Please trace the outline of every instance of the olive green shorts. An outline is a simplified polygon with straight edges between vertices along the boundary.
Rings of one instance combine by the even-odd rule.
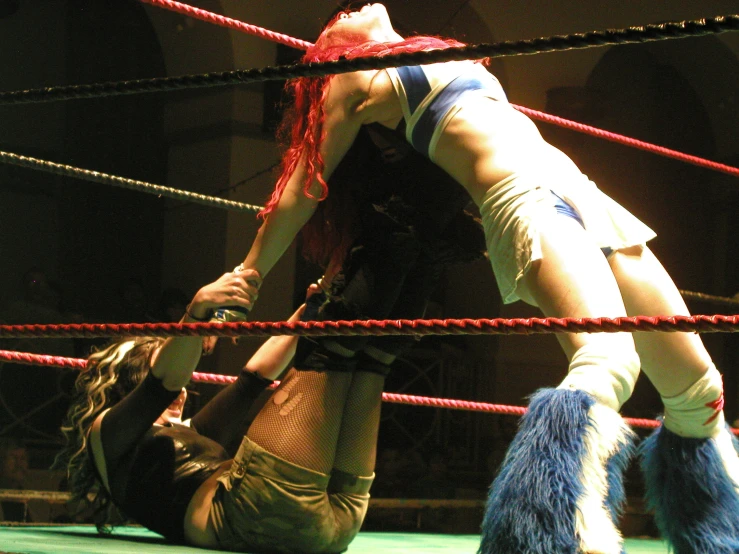
[[[338,472],[328,475],[296,465],[273,455],[245,437],[229,470],[219,477],[219,485],[214,497],[210,515],[221,549],[259,553],[342,553],[358,533],[365,516],[369,500],[369,490],[374,476],[364,477]]]

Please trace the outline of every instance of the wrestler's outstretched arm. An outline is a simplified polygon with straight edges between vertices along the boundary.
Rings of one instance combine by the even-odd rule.
[[[252,356],[246,363],[243,370],[258,373],[263,377],[270,379],[277,379],[284,371],[294,356],[299,338],[298,336],[281,335],[270,337]],[[302,304],[292,315],[287,321],[292,323],[300,320],[300,318],[305,309],[305,304]],[[311,285],[311,287],[316,287],[316,285]]]
[[[186,315],[182,317],[182,322],[207,321],[212,311],[225,305],[235,305],[249,311],[258,295],[258,287],[250,283],[259,281],[259,277],[254,270],[242,270],[244,271],[226,273],[215,281],[199,289],[188,307]],[[202,337],[192,336],[168,337],[154,354],[151,361],[151,373],[162,381],[165,388],[169,390],[178,390],[188,383],[195,368],[200,360],[202,349]]]
[[[266,276],[292,242],[297,234],[314,213],[322,190],[318,180],[314,179],[308,191],[313,198],[308,197],[304,190],[307,160],[302,159],[290,176],[281,198],[262,225],[243,263],[244,268],[257,270],[262,277]],[[369,89],[366,76],[360,72],[336,76],[332,78],[323,108],[325,115],[323,126],[323,140],[320,147],[320,152],[324,165],[321,175],[327,181],[350,147],[362,125],[371,121],[371,115],[363,108]]]

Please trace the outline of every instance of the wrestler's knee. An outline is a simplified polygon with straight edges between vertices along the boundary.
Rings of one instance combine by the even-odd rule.
[[[617,411],[632,394],[640,369],[640,361],[635,349],[607,348],[601,343],[596,345],[588,343],[577,350],[573,356],[569,368],[569,373],[559,387],[582,390],[591,394],[601,403]]]
[[[725,426],[723,409],[724,401],[722,376],[712,362],[705,374],[681,394],[669,398],[661,397],[665,407],[664,418],[664,424],[667,429],[682,437],[701,438],[715,437]]]
[[[333,532],[324,552],[343,552],[357,535],[366,516],[370,497],[369,491],[375,476],[359,476],[346,473],[338,470],[333,470],[328,488],[328,497],[333,516],[334,525],[332,526]]]

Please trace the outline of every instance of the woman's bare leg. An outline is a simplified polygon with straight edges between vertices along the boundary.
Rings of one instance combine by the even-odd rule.
[[[617,412],[632,392],[640,368],[631,333],[570,333],[557,335],[570,363],[568,375],[558,389],[542,389],[533,395],[503,464],[491,488],[482,530],[481,554],[495,554],[502,552],[622,552],[623,540],[616,526],[616,516],[623,505],[624,495],[622,476],[631,454],[632,434]],[[627,314],[617,283],[602,252],[575,220],[557,216],[540,223],[543,259],[534,262],[516,290],[524,300],[539,307],[547,317],[618,317]]]
[[[628,316],[689,315],[688,309],[676,286],[664,268],[648,247],[636,246],[615,252],[610,256],[609,261],[625,302]],[[699,335],[694,333],[650,332],[636,332],[634,338],[644,371],[661,395],[665,397],[672,397],[684,391],[704,374],[712,361]]]
[[[543,258],[535,262],[520,282],[517,290],[523,299],[538,306],[547,317],[618,317],[627,315],[617,282],[602,252],[577,222],[569,218],[557,216],[543,223],[541,237]],[[557,337],[570,363],[569,373],[561,386],[588,392],[605,405],[617,411],[630,396],[639,371],[639,365],[632,334],[625,333],[559,333]]]
[[[535,262],[520,282],[517,291],[526,302],[539,307],[546,317],[619,317],[627,315],[618,285],[604,256],[577,221],[566,217],[557,217],[541,236],[543,258]],[[593,342],[611,343],[613,347],[634,348],[633,341],[629,333],[596,333],[557,334],[557,338],[569,360],[580,347]]]
[[[739,552],[739,522],[736,515],[739,511],[739,460],[733,440],[725,425],[723,410],[723,389],[722,380],[699,336],[693,333],[654,332],[633,334],[642,360],[642,367],[661,395],[664,406],[663,424],[640,445],[641,464],[645,477],[646,497],[659,528],[676,553],[712,552],[723,554]],[[621,289],[629,315],[689,315],[688,310],[677,288],[664,268],[647,247],[632,247],[614,253],[610,259],[611,266]]]

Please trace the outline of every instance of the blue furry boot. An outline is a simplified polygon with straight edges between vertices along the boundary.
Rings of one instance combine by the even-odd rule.
[[[639,454],[646,483],[646,498],[649,507],[655,511],[655,520],[661,532],[670,543],[676,554],[739,554],[739,458],[737,454],[737,443],[728,430],[724,429],[714,438],[683,438],[662,426],[640,445]]]
[[[509,448],[500,471],[491,487],[482,527],[482,537],[478,554],[579,554],[584,553],[623,554],[623,540],[616,526],[625,498],[622,475],[633,452],[633,434],[616,411],[599,404],[590,394],[578,390],[542,389],[531,397],[529,409],[522,419],[519,431]]]

